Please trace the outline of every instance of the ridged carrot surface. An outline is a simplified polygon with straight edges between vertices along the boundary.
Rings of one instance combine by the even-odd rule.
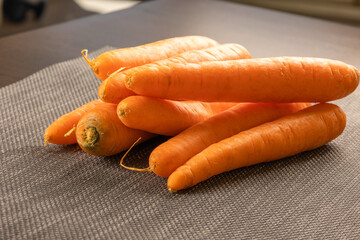
[[[224,44],[201,50],[194,50],[190,51],[165,59],[157,61],[151,64],[161,65],[165,65],[175,63],[194,63],[208,61],[220,61],[251,58],[250,53],[242,46],[238,44]],[[125,86],[124,79],[126,78],[127,70],[120,70],[113,73],[100,85],[98,92],[99,98],[105,102],[118,103],[123,99],[136,94],[129,90]],[[148,67],[150,68],[153,66],[149,63]]]
[[[165,65],[151,66],[153,67],[141,66],[128,72],[125,81],[126,87],[140,95],[176,100],[222,101],[233,102],[323,102],[335,100],[346,96],[355,90],[359,82],[359,72],[355,67],[339,61],[319,58],[293,57],[270,58],[235,60],[220,62],[208,62]]]
[[[184,37],[179,37],[167,39],[143,45],[135,47],[125,48],[118,49],[106,52],[100,55],[95,59],[90,60],[82,51],[82,53],[85,59],[92,69],[95,74],[99,79],[104,80],[113,72],[121,68],[126,68],[126,69],[145,64],[160,60],[191,50],[208,48],[218,44],[216,41],[206,37],[200,36],[188,36]]]
[[[128,127],[142,130],[162,135],[173,136],[185,129],[214,115],[235,106],[238,103],[211,103],[199,102],[175,101],[139,96],[131,96],[126,98],[119,103],[117,109],[117,113],[120,120]]]
[[[272,121],[283,116],[296,112],[310,106],[310,104],[304,103],[267,104],[265,103],[241,103],[237,105],[189,128],[155,148],[152,152],[149,158],[149,166],[151,171],[160,176],[167,177],[179,167],[192,157],[211,145],[241,132],[266,122]]]
[[[288,157],[304,151],[315,149],[329,142],[339,136],[343,131],[346,125],[346,115],[338,106],[331,104],[323,103],[305,109],[298,112],[281,118],[272,122],[266,123],[245,131],[212,145],[193,157],[180,167],[173,172],[168,179],[167,185],[170,191],[176,191],[188,188],[215,175],[238,168]]]

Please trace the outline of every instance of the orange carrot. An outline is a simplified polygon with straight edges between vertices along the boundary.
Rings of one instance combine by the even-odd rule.
[[[341,98],[346,96],[355,90],[359,82],[359,72],[355,67],[339,61],[319,58],[291,57],[236,60],[220,62],[205,62],[194,64],[184,64],[160,65],[149,68],[145,66],[138,67],[133,71],[129,70],[125,80],[126,87],[140,95],[177,100],[222,101],[237,102],[325,102]]]
[[[162,135],[173,136],[185,129],[191,126],[231,107],[238,103],[213,103],[195,102],[175,101],[158,99],[141,96],[132,96],[123,100],[118,104],[117,113],[120,120],[128,127],[142,130]]]
[[[338,106],[331,104],[323,103],[305,109],[298,112],[281,118],[272,122],[266,123],[245,131],[212,145],[193,157],[171,174],[167,183],[169,191],[176,191],[188,188],[215,175],[238,168],[288,157],[299,153],[317,148],[329,142],[334,139],[342,133],[346,124],[346,115]]]
[[[95,74],[99,79],[104,80],[112,73],[117,70],[124,67],[128,69],[137,66],[163,59],[194,49],[202,49],[217,45],[217,42],[209,38],[201,36],[188,36],[184,37],[180,37],[167,39],[135,47],[125,48],[113,50],[102,54],[95,59],[91,60],[87,58],[87,50],[83,50],[82,54],[86,61],[92,69]]]
[[[149,166],[152,172],[163,177],[167,177],[179,167],[192,157],[199,153],[209,146],[222,140],[232,136],[240,132],[281,117],[299,111],[311,105],[303,103],[270,104],[248,103],[244,103],[233,107],[185,130],[176,136],[165,142],[153,150],[149,158]]]
[[[83,115],[88,112],[95,108],[102,103],[100,100],[95,100],[84,105],[78,108],[73,111],[62,116],[53,122],[45,131],[44,137],[44,141],[45,147],[48,142],[53,144],[62,145],[75,144],[76,142],[75,132],[70,131],[75,128],[78,122]],[[64,135],[68,133],[65,137]]]
[[[241,59],[251,58],[250,54],[243,46],[236,44],[225,44],[201,50],[197,50],[189,51],[173,57],[157,61],[151,64],[162,65],[167,65],[173,63],[194,63],[208,61],[219,61]],[[124,80],[127,74],[127,71],[123,71],[123,69],[119,69],[110,75],[100,86],[98,92],[99,98],[107,102],[115,103],[119,103],[123,99],[129,96],[136,95],[125,87]],[[150,68],[154,65],[149,64],[146,66]]]
[[[117,104],[103,103],[101,105],[84,115],[78,123],[76,130],[76,139],[82,149],[90,154],[100,156],[108,156],[116,154],[129,148],[135,141],[141,137],[141,140],[144,141],[154,136],[155,135],[142,131],[129,128],[122,124],[117,116],[116,111]]]

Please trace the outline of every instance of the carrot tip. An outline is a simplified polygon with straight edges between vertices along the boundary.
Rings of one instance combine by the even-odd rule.
[[[172,193],[176,193],[177,191],[170,188],[168,188],[169,192]]]
[[[48,135],[47,130],[44,135],[44,147],[46,147],[48,142],[49,142],[50,138]]]
[[[152,171],[150,167],[142,169],[130,167],[124,165],[123,162],[125,158],[130,151],[141,139],[141,137],[139,137],[125,153],[121,159],[120,161],[120,165],[126,169],[134,171],[142,172],[146,172],[151,173]]]

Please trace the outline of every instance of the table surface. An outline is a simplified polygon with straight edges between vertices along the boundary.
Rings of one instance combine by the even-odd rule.
[[[130,47],[166,38],[187,35],[204,35],[215,39],[222,43],[231,42],[242,44],[252,53],[253,57],[286,56],[312,56],[330,58],[341,60],[360,67],[360,28],[274,11],[257,8],[230,2],[212,1],[188,1],[159,0],[142,3],[132,8],[104,15],[96,15],[69,22],[11,36],[0,39],[0,87],[13,83],[49,65],[79,56],[82,49],[86,48],[91,51],[107,45],[118,47]]]

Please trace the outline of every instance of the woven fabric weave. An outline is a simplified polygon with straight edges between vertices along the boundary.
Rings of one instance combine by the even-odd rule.
[[[16,83],[0,89],[0,138],[0,239],[190,239],[360,239],[360,90],[348,97],[336,102],[347,113],[348,123],[345,131],[340,137],[323,147],[288,158],[232,171],[214,177],[188,190],[175,194],[169,193],[166,187],[166,179],[150,174],[130,171],[119,167],[119,161],[122,154],[110,157],[96,157],[85,153],[76,146],[43,146],[43,133],[47,126],[60,116],[87,102],[97,98],[97,88],[100,83],[82,58],[78,58],[50,66]],[[166,139],[161,137],[135,147],[129,154],[127,163],[138,167],[147,165],[147,159],[152,149]],[[89,55],[93,57],[112,48],[106,47]]]

